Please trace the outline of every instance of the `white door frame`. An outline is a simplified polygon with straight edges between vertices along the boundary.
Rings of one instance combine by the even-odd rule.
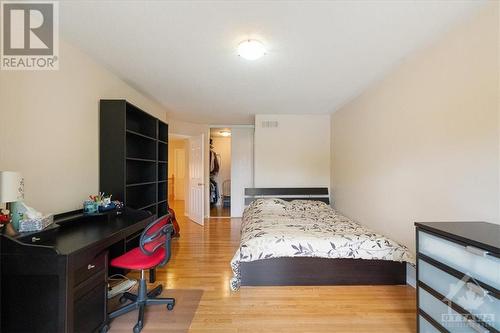
[[[232,129],[239,128],[255,128],[255,124],[251,124],[245,125],[246,124],[240,125],[217,124],[215,125],[209,125],[209,131],[208,129],[209,136],[207,140],[207,142],[209,141],[210,137],[210,130],[213,128],[228,128],[232,130]],[[206,200],[205,203],[206,207],[210,207],[209,195],[209,191],[206,196]],[[231,166],[233,163],[233,148],[231,145]],[[206,165],[206,169],[209,169],[209,161],[208,159],[205,161]],[[206,180],[205,178],[205,183],[209,185],[209,175],[208,173]],[[210,219],[210,211],[208,208],[206,217]],[[233,197],[231,197],[231,208],[233,205]],[[252,166],[252,173],[254,169],[252,164]],[[231,185],[233,180],[231,178]],[[252,180],[253,178],[253,173],[252,175]],[[230,218],[233,215],[231,214]],[[252,156],[252,160],[253,162],[253,158]],[[209,149],[209,147],[206,148]]]

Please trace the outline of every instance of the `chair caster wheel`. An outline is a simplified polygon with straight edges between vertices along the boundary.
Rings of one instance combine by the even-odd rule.
[[[174,309],[175,303],[171,304],[167,304],[167,310],[172,311]]]
[[[133,333],[140,333],[143,327],[138,324],[136,324],[133,329]]]
[[[119,301],[120,304],[124,304],[129,300],[124,296],[120,296]]]
[[[103,326],[99,331],[99,333],[107,333],[109,329],[109,324],[108,326],[107,324]]]

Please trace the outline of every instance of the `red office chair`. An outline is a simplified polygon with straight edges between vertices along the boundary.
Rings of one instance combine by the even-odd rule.
[[[139,309],[138,321],[133,329],[133,333],[139,333],[142,329],[144,325],[144,310],[147,305],[165,304],[168,310],[173,310],[175,303],[175,298],[158,298],[164,288],[160,285],[148,292],[146,282],[145,271],[158,266],[164,266],[169,260],[171,256],[171,235],[174,227],[169,223],[170,215],[157,220],[148,225],[143,232],[140,239],[140,246],[131,250],[123,255],[112,260],[111,265],[119,268],[135,270],[141,270],[141,278],[139,283],[138,294],[124,293],[120,300],[121,304],[129,300],[133,302],[109,314],[109,319],[112,319],[136,309]]]

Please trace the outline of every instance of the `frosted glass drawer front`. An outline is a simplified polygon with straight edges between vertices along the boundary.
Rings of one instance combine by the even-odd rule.
[[[466,248],[466,247],[421,231],[418,232],[419,242],[419,252],[428,256],[459,271],[472,277],[497,289],[500,289],[500,259],[489,255],[482,256],[473,252],[478,249],[472,247]]]
[[[419,333],[442,333],[438,330],[424,318],[421,316],[419,316]]]
[[[474,315],[483,320],[496,329],[500,329],[500,301],[496,298],[488,294],[487,290],[483,289],[474,283],[473,279],[467,280],[464,279],[460,280],[449,274],[420,259],[418,262],[419,271],[418,275],[419,281],[423,282],[430,287]]]
[[[474,323],[469,324],[464,317],[459,314],[442,302],[423,289],[419,287],[419,307],[443,327],[452,333],[469,333],[488,332],[484,327],[482,331],[474,329],[468,325],[476,325],[478,329],[482,329],[478,324]]]

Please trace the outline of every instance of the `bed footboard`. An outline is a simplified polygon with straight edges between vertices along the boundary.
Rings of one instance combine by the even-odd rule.
[[[241,281],[241,286],[298,286],[343,285],[406,285],[406,262],[379,260],[314,258],[304,257],[296,257],[294,258],[276,258],[240,263]]]

